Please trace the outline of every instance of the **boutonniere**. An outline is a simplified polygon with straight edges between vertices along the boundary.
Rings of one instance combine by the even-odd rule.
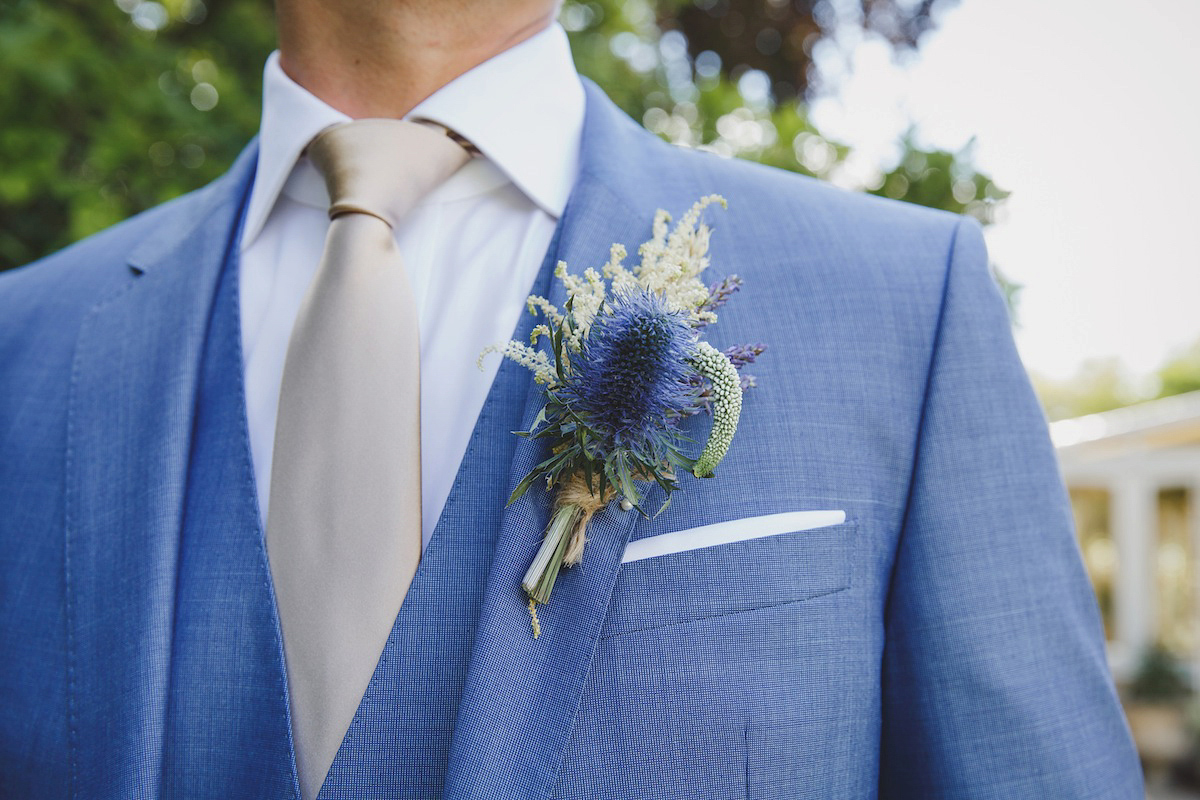
[[[735,275],[708,286],[699,277],[709,265],[708,250],[711,229],[700,221],[705,207],[726,201],[715,194],[701,199],[669,231],[670,215],[661,209],[654,217],[652,238],[639,248],[640,264],[629,269],[622,265],[628,254],[621,244],[613,244],[608,262],[598,272],[590,267],[580,276],[568,274],[565,262],[558,263],[555,273],[568,295],[562,311],[540,296],[528,298],[529,312],[544,315],[546,322],[534,327],[529,345],[516,340],[483,352],[497,352],[532,370],[546,400],[531,428],[516,435],[547,442],[549,456],[524,476],[508,500],[515,503],[535,481],[543,480],[555,494],[554,509],[542,543],[521,584],[528,598],[534,636],[541,634],[536,607],[548,601],[560,569],[582,562],[590,519],[614,499],[645,515],[641,483],[659,485],[667,496],[657,514],[669,505],[671,493],[680,489],[678,474],[687,471],[699,478],[711,478],[737,431],[743,389],[755,386],[753,378],[739,371],[764,351],[764,345],[738,345],[722,352],[703,340],[705,329],[717,321],[717,312],[742,285]],[[696,457],[687,454],[680,420],[705,411],[714,418],[707,443]]]

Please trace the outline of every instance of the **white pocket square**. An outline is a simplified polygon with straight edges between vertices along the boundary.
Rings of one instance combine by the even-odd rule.
[[[846,515],[844,510],[816,510],[791,512],[744,518],[648,537],[630,542],[626,547],[622,560],[623,564],[663,555],[678,553],[702,548],[841,524],[845,522]]]

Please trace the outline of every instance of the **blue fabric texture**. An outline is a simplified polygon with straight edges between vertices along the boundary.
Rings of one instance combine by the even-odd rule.
[[[161,776],[162,795],[174,797],[283,797],[295,793],[283,656],[251,464],[245,409],[237,288],[236,234],[219,282],[205,341],[190,450],[182,531],[180,538]]]
[[[746,282],[709,334],[715,346],[766,342],[734,445],[712,481],[687,478],[667,512],[650,521],[611,506],[595,518],[584,564],[561,575],[535,642],[520,584],[548,518],[550,498],[538,488],[507,508],[507,493],[544,452],[508,432],[531,423],[540,405],[531,377],[510,363],[497,376],[443,515],[321,797],[583,798],[1142,798],[1141,771],[1106,667],[1099,615],[1079,557],[1046,426],[1015,352],[1003,303],[989,275],[981,228],[972,219],[841,190],[804,177],[668,146],[637,127],[589,83],[581,172],[538,280],[561,257],[576,271],[605,262],[610,244],[644,242],[658,207],[679,215],[703,194],[724,194],[730,209],[711,211],[713,279],[736,273]],[[236,262],[229,254],[257,153],[253,143],[222,180],[0,279],[0,798],[296,797],[282,652],[248,462],[236,306]],[[807,509],[845,509],[845,524],[619,564],[626,541],[710,523]],[[707,419],[688,420],[691,437],[703,440]]]

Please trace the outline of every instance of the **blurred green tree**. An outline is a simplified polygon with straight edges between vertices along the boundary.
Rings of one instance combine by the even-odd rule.
[[[1065,379],[1057,380],[1034,374],[1033,382],[1048,418],[1056,420],[1106,411],[1150,400],[1200,390],[1200,339],[1190,345],[1177,351],[1158,369],[1139,381],[1126,370],[1118,358],[1093,359],[1083,362],[1073,375]]]
[[[1200,339],[1190,346],[1176,353],[1158,370],[1157,375],[1160,383],[1158,397],[1164,397],[1200,390]]]
[[[262,63],[274,44],[273,19],[266,3],[190,0],[95,2],[91,0],[12,0],[5,4],[0,32],[0,75],[5,76],[0,98],[0,161],[0,267],[12,267],[32,260],[149,207],[209,182],[223,171],[258,126]]]
[[[1033,383],[1048,418],[1054,420],[1080,416],[1117,409],[1149,398],[1137,391],[1132,378],[1123,367],[1119,359],[1113,358],[1085,360],[1071,377],[1057,380],[1034,374]]]
[[[270,5],[260,0],[115,0],[114,4],[84,0],[6,0],[0,32],[0,72],[6,79],[0,98],[0,155],[0,269],[26,263],[144,209],[206,183],[222,172],[258,127],[262,64],[275,43]],[[809,122],[805,99],[816,84],[813,50],[849,25],[890,41],[898,54],[911,50],[936,22],[934,10],[952,0],[566,0],[560,18],[569,33],[579,70],[602,85],[619,105],[649,129],[672,142],[757,161],[850,185],[843,172],[849,148],[824,136]],[[902,157],[856,189],[972,215],[987,224],[1007,193],[973,166],[969,145],[958,152],[921,150],[909,133],[902,142]]]

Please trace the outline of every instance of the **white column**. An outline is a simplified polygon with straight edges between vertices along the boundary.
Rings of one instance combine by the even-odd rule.
[[[1130,663],[1135,669],[1145,650],[1154,640],[1156,630],[1154,562],[1157,533],[1157,485],[1137,475],[1126,475],[1113,483],[1110,522],[1118,556],[1115,592],[1115,618],[1116,638]]]

